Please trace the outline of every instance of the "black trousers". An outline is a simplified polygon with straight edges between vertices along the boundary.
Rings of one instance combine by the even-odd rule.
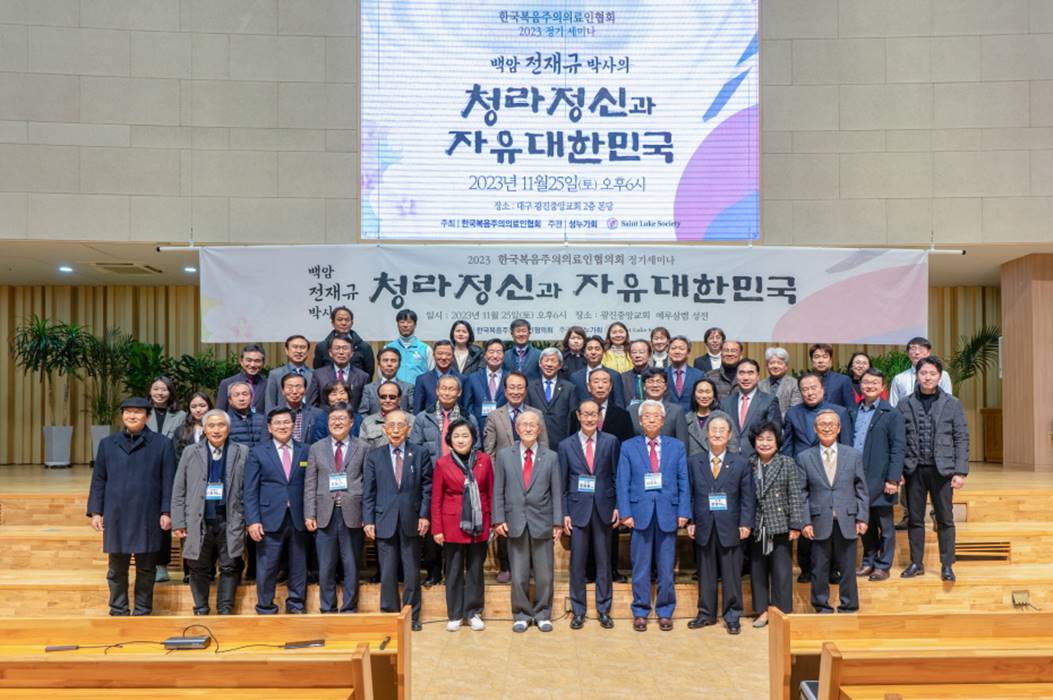
[[[444,558],[443,553],[443,546],[436,543],[432,537],[429,535],[422,540],[422,565],[428,578],[437,580],[442,578],[442,574]]]
[[[377,557],[381,583],[381,612],[399,612],[403,605],[412,605],[412,619],[419,622],[421,606],[420,577],[421,536],[406,537],[396,529],[394,536],[387,538],[376,538]],[[404,585],[401,605],[398,593],[398,576],[400,562],[402,566]]]
[[[816,613],[830,613],[834,611],[829,601],[830,577],[831,566],[840,570],[840,577],[838,581],[840,601],[838,612],[857,612],[859,607],[855,569],[858,538],[854,536],[849,540],[844,537],[835,519],[831,536],[824,540],[813,540],[811,550],[812,557],[811,580],[812,604]]]
[[[487,541],[467,544],[446,542],[442,547],[445,561],[446,579],[445,591],[448,619],[452,621],[470,619],[476,615],[482,616],[484,608],[484,587],[483,568],[487,553]]]
[[[871,505],[869,509],[869,519],[868,528],[862,539],[864,553],[862,561],[863,566],[870,566],[883,571],[889,571],[894,560],[895,546],[895,532],[893,518],[893,507]]]
[[[232,614],[242,567],[241,557],[230,557],[227,542],[227,524],[225,519],[206,520],[204,534],[199,558],[195,560],[186,560],[189,570],[189,583],[194,602],[194,614],[207,615],[210,611],[209,600],[210,576],[218,559],[220,572],[217,588],[217,609],[220,614]]]
[[[612,602],[612,571],[615,567],[608,561],[611,551],[611,542],[614,530],[609,522],[605,522],[593,506],[589,524],[583,527],[574,526],[571,531],[570,582],[569,595],[573,613],[577,615],[584,615],[587,610],[586,581],[587,573],[587,564],[591,554],[594,558],[596,611],[609,614]]]
[[[797,562],[802,574],[810,575],[812,568],[812,554],[811,556],[812,541],[802,536],[796,540],[797,546]]]
[[[760,542],[750,539],[750,568],[752,607],[757,614],[766,612],[769,606],[773,605],[786,614],[793,613],[793,592],[792,547],[787,532],[773,536],[773,551],[765,556]]]
[[[955,560],[955,541],[956,533],[953,512],[953,490],[951,486],[952,476],[941,475],[934,465],[918,465],[914,472],[906,475],[906,481],[908,504],[908,534],[911,562],[920,566],[924,565],[925,529],[924,523],[927,499],[931,499],[935,515],[941,565],[952,565]]]
[[[157,553],[109,553],[107,577],[109,589],[110,616],[126,616],[130,614],[128,593],[129,581],[129,566],[134,555],[136,574],[134,593],[134,615],[149,615],[152,611],[153,594],[157,563]]]
[[[508,556],[507,541],[507,537],[498,537],[496,541],[496,546],[499,570],[501,572],[506,572],[510,571],[510,565]]]
[[[695,542],[695,550],[698,575],[698,611],[707,620],[716,620],[718,576],[721,580],[723,597],[722,616],[727,623],[739,622],[742,612],[742,578],[743,546],[741,541],[730,547],[722,546],[714,526],[706,542]]]
[[[157,554],[156,566],[167,567],[171,562],[172,536],[171,529],[162,531],[162,544],[161,548]]]

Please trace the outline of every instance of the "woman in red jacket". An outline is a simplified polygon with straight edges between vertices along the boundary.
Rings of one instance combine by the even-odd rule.
[[[478,436],[476,427],[466,419],[456,419],[449,425],[444,439],[451,452],[436,461],[432,483],[432,534],[437,544],[444,547],[448,620],[447,631],[456,632],[466,618],[473,631],[482,631],[485,627],[482,617],[484,606],[483,570],[491,522],[491,507],[493,488],[493,468],[490,458],[483,452],[475,449]]]

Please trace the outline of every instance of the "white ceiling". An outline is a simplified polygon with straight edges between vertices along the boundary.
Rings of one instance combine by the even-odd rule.
[[[138,243],[89,243],[46,241],[0,241],[0,284],[15,285],[145,285],[198,284],[198,274],[185,272],[184,267],[197,265],[197,253],[193,250],[158,253],[156,244]],[[1031,253],[1053,253],[1053,242],[1045,244],[982,246],[966,246],[966,255],[934,255],[930,257],[930,283],[934,286],[998,286],[1000,282],[1000,264]],[[94,264],[122,262],[151,267],[161,272],[142,275],[121,274],[98,269]],[[59,272],[58,267],[68,265],[75,270],[71,273]]]

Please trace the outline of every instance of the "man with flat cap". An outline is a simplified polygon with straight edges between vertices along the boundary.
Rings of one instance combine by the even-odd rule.
[[[102,440],[95,457],[87,508],[92,527],[103,535],[103,549],[108,555],[109,608],[111,616],[149,615],[152,611],[155,564],[162,542],[162,531],[171,528],[170,505],[172,488],[176,466],[173,442],[145,426],[152,406],[146,398],[134,397],[125,400],[120,407],[123,426],[121,431]],[[128,594],[128,568],[134,554],[136,573],[134,596],[134,612],[130,614]]]

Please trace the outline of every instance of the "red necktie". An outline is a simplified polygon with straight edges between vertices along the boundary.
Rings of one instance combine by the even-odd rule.
[[[681,368],[675,371],[675,384],[676,392],[679,396],[683,394],[684,386],[684,372]]]
[[[532,449],[527,448],[524,455],[523,462],[523,467],[524,489],[528,488],[529,486],[533,463],[532,456]]]
[[[649,440],[649,454],[652,473],[657,473],[659,470],[659,460],[657,450],[657,439]]]
[[[345,381],[345,371],[342,369],[338,369],[337,372],[337,378],[340,383],[344,383]]]
[[[335,465],[335,470],[338,474],[343,471],[343,441],[337,441],[334,459]]]
[[[587,440],[585,450],[585,459],[590,473],[593,473],[594,469],[594,445],[593,447],[594,438],[590,436]]]
[[[449,418],[449,411],[442,411],[442,421],[440,441],[440,451],[442,456],[448,455],[450,450],[446,442],[446,437],[450,421]]]
[[[745,426],[747,413],[748,413],[748,403],[750,398],[747,394],[741,397],[739,412],[739,425],[741,430]]]

